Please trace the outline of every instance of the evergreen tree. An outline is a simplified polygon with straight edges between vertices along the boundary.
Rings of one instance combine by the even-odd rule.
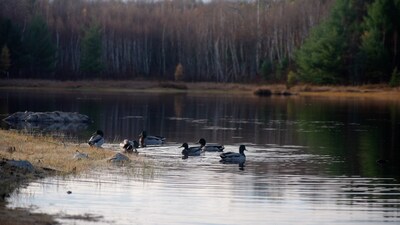
[[[400,86],[400,72],[397,71],[397,68],[393,68],[395,69],[393,70],[389,84],[392,87],[396,87]]]
[[[264,80],[271,80],[272,78],[272,71],[273,73],[272,63],[269,59],[265,59],[261,65],[261,67],[260,71],[262,76]]]
[[[0,46],[7,46],[7,50],[3,50],[6,51],[8,50],[9,57],[9,61],[13,63],[11,64],[7,71],[11,72],[14,70],[18,70],[20,67],[21,58],[23,50],[21,42],[21,33],[20,29],[16,26],[8,19],[0,18]],[[13,74],[17,76],[17,73]]]
[[[296,53],[295,60],[298,67],[299,78],[306,82],[321,84],[340,83],[347,83],[352,80],[354,80],[357,73],[357,65],[356,67],[358,49],[360,28],[359,24],[362,19],[365,1],[355,0],[337,0],[329,17],[312,31],[309,37]]]
[[[2,49],[1,51],[0,58],[0,72],[1,72],[8,75],[8,72],[11,65],[10,59],[10,55],[9,50],[6,44]]]
[[[102,59],[102,43],[101,36],[100,27],[93,25],[85,33],[83,39],[81,43],[81,61],[80,68],[84,73],[93,75],[103,72],[104,66]]]
[[[395,68],[400,66],[398,53],[400,50],[400,46],[398,46],[399,40],[400,4],[398,0],[376,0],[368,7],[368,11],[363,24],[364,31],[362,35],[361,53],[364,58],[365,77],[366,81],[377,82],[389,81],[391,73]]]
[[[43,73],[51,72],[55,69],[56,63],[56,48],[52,40],[47,24],[41,16],[34,16],[26,31],[23,35],[22,44],[24,48],[24,52],[22,58],[22,62],[26,68],[29,73],[34,73],[30,75],[37,76]]]

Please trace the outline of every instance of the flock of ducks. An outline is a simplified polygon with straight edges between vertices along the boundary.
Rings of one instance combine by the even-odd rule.
[[[160,145],[164,144],[166,139],[160,136],[149,136],[146,131],[142,131],[142,132],[139,136],[139,141],[126,139],[120,143],[120,147],[127,153],[138,153],[137,148],[142,147]],[[197,143],[201,145],[199,146],[189,147],[188,143],[184,143],[179,147],[183,148],[182,153],[182,159],[186,159],[190,156],[200,156],[204,152],[223,152],[225,146],[214,144],[207,144],[205,139],[201,138]],[[221,158],[220,163],[232,163],[239,164],[243,165],[246,159],[244,151],[247,151],[245,145],[240,145],[239,149],[239,153],[233,152],[228,152],[219,154]],[[88,144],[92,147],[101,147],[104,143],[104,134],[101,130],[97,130],[89,139]]]

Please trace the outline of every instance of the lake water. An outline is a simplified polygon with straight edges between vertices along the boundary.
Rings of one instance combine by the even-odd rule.
[[[63,134],[75,142],[85,142],[95,130],[100,129],[104,131],[108,149],[117,150],[117,144],[125,138],[136,139],[143,129],[151,135],[164,135],[168,141],[164,146],[139,149],[140,153],[148,158],[150,166],[145,168],[134,165],[108,167],[75,176],[47,178],[33,182],[13,193],[9,201],[9,207],[30,207],[34,211],[57,214],[62,224],[291,224],[400,224],[400,101],[381,101],[365,98],[271,97],[263,98],[247,95],[160,93],[124,93],[60,92],[10,91],[0,90],[0,116],[19,111],[72,111],[88,115],[95,121],[90,125],[49,126],[27,125],[14,128]],[[225,144],[225,151],[238,151],[239,144],[245,144],[248,150],[244,169],[237,165],[219,164],[219,153],[208,153],[182,161],[179,147],[183,141],[193,145],[201,136],[211,143]],[[379,165],[377,159],[386,159],[387,163]],[[2,122],[1,126],[7,129],[11,126]]]

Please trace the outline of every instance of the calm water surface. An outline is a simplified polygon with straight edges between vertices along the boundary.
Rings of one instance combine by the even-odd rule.
[[[139,151],[150,160],[148,168],[132,165],[107,167],[76,176],[44,178],[14,192],[9,200],[9,207],[30,207],[35,211],[58,214],[61,222],[67,224],[297,224],[400,224],[400,218],[400,101],[381,102],[368,99],[358,99],[292,97],[286,98],[279,97],[263,98],[236,95],[115,93],[101,94],[90,92],[50,92],[4,91],[0,92],[0,113],[2,117],[17,111],[74,111],[91,116],[94,122],[88,125],[40,125],[36,124],[12,125],[1,123],[2,127],[61,134],[77,142],[84,142],[95,129],[105,130],[107,150],[118,151],[118,143],[125,138],[134,139],[144,128],[150,134],[166,136],[168,143],[161,147],[151,147]],[[237,151],[240,144],[246,144],[248,151],[245,167],[219,164],[219,153],[207,153],[199,157],[192,157],[187,160],[180,159],[180,146],[183,141],[193,145],[202,136],[209,142],[225,144],[226,151]],[[70,218],[77,215],[91,217],[94,221]],[[387,165],[377,165],[376,159],[388,159]]]

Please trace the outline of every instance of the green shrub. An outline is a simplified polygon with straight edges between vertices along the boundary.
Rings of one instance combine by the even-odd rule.
[[[291,71],[290,70],[287,76],[287,80],[286,85],[288,89],[289,89],[294,86],[297,82],[297,74],[295,72]]]
[[[271,80],[272,77],[271,76],[273,70],[271,61],[269,60],[264,60],[264,61],[261,66],[261,74],[264,80]]]
[[[391,81],[390,79],[389,85],[392,87],[396,87],[400,86],[400,72],[397,71],[397,66],[393,71],[391,77]]]

